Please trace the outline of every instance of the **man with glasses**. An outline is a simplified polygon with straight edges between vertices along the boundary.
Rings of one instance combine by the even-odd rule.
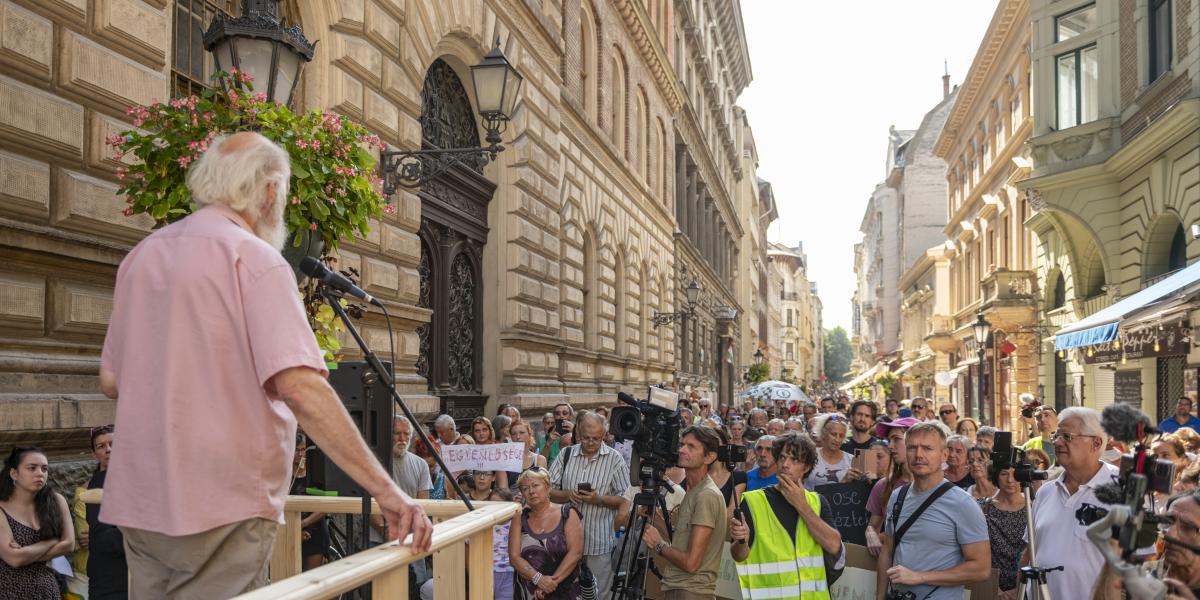
[[[1193,403],[1191,398],[1187,396],[1178,398],[1175,410],[1175,415],[1161,422],[1157,428],[1164,433],[1174,433],[1184,426],[1200,432],[1200,419],[1191,414]]]
[[[928,405],[926,399],[918,395],[911,400],[911,407],[912,417],[920,421],[932,420],[928,412]]]
[[[760,489],[770,485],[778,484],[777,471],[777,466],[771,450],[775,437],[771,435],[762,435],[756,442],[754,449],[757,465],[754,469],[747,472],[747,478],[746,491]]]
[[[1167,536],[1195,545],[1200,545],[1200,492],[1193,492],[1173,497],[1167,504],[1167,516],[1173,520],[1172,524],[1166,532]],[[1164,559],[1168,566],[1171,577],[1174,581],[1168,580],[1168,586],[1177,586],[1188,589],[1193,595],[1200,595],[1200,556],[1190,550],[1174,544],[1166,544]],[[1177,590],[1170,593],[1182,593]]]
[[[872,435],[875,428],[878,407],[874,402],[866,400],[856,400],[850,407],[850,420],[852,433],[848,436],[841,446],[841,450],[852,455],[858,450],[866,450],[879,440]]]
[[[1055,446],[1052,439],[1054,434],[1058,427],[1059,418],[1054,408],[1049,406],[1042,406],[1035,415],[1037,426],[1035,431],[1039,431],[1041,435],[1035,435],[1022,446],[1024,450],[1039,449],[1047,453],[1052,464],[1056,463]]]
[[[950,432],[956,432],[958,422],[958,418],[957,410],[954,404],[947,402],[941,405],[938,412],[941,422],[947,426]]]
[[[1095,489],[1099,486],[1117,481],[1118,467],[1100,461],[1108,437],[1100,425],[1100,412],[1088,407],[1070,407],[1063,412],[1054,434],[1050,436],[1060,466],[1064,468],[1063,476],[1044,483],[1038,492],[1033,507],[1033,522],[1037,543],[1037,555],[1042,566],[1065,565],[1065,571],[1049,574],[1048,581],[1051,598],[1091,597],[1092,586],[1098,581],[1105,562],[1098,550],[1085,540],[1087,526],[1075,514],[1084,507],[1108,507],[1096,498]],[[1022,563],[1028,565],[1028,549]]]
[[[702,398],[696,402],[697,409],[696,416],[697,417],[696,421],[701,422],[706,419],[710,419],[718,425],[722,425],[722,420],[713,410],[711,400],[707,398]]]
[[[583,553],[587,564],[596,578],[596,598],[606,598],[609,594],[612,576],[611,553],[614,541],[614,520],[625,501],[623,495],[629,485],[629,471],[625,461],[618,451],[604,444],[607,426],[603,419],[594,413],[582,411],[577,418],[578,445],[567,447],[557,455],[550,468],[550,478],[553,488],[550,492],[551,501],[560,504],[570,502],[581,511],[584,544]]]

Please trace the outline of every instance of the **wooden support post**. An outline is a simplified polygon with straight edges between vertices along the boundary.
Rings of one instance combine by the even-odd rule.
[[[494,596],[493,582],[494,576],[493,535],[493,528],[489,527],[472,535],[468,546],[468,564],[470,571],[470,585],[469,596],[470,600],[491,600]]]
[[[455,543],[433,554],[434,600],[465,600],[465,585],[463,578],[466,573],[465,546],[461,543]],[[477,573],[471,573],[472,581],[476,577]]]
[[[272,582],[277,582],[299,574],[301,570],[301,512],[285,511],[285,524],[279,528],[274,543],[270,560],[270,578]]]
[[[407,564],[400,566],[373,580],[372,587],[372,600],[394,600],[408,597],[409,589],[409,568]]]

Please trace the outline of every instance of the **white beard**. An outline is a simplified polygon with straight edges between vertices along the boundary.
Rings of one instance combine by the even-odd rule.
[[[285,197],[277,197],[273,204],[274,210],[264,210],[257,221],[254,228],[256,235],[278,251],[282,250],[288,238],[288,233],[283,218]]]

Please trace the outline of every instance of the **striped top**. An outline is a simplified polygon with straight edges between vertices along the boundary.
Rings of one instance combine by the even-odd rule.
[[[602,445],[594,457],[583,456],[580,445],[569,446],[569,458],[564,474],[563,459],[568,449],[564,449],[553,462],[549,471],[552,484],[556,489],[576,491],[580,482],[587,482],[602,496],[622,496],[629,486],[629,471],[625,461],[618,451],[606,445]],[[584,543],[583,554],[589,556],[610,553],[614,544],[614,521],[617,511],[601,505],[591,504],[581,504],[576,507],[581,511]]]

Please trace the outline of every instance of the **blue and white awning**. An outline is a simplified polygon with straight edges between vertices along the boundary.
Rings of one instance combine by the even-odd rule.
[[[1160,281],[1081,320],[1060,329],[1055,335],[1055,350],[1067,350],[1078,347],[1107,343],[1117,339],[1119,326],[1124,319],[1145,309],[1172,298],[1182,291],[1200,284],[1200,262],[1197,262]]]

